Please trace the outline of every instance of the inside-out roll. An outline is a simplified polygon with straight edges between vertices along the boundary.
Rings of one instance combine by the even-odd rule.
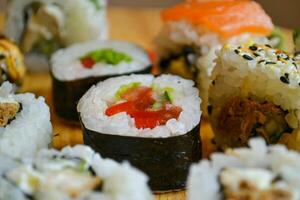
[[[37,70],[48,69],[48,59],[57,49],[68,46],[74,43],[107,38],[106,5],[106,0],[24,0],[20,1],[16,0],[8,1],[6,26],[5,27],[5,35],[18,43],[23,53],[26,54],[25,60],[28,67],[33,70]]]
[[[0,88],[0,154],[4,154],[18,158],[33,156],[39,149],[48,147],[51,142],[52,136],[52,126],[50,120],[50,114],[49,109],[43,97],[34,98],[36,97],[31,93],[19,94],[12,94],[12,85],[6,81]]]
[[[92,151],[88,146],[78,145],[74,147],[64,147],[61,151],[50,149],[44,149],[38,152],[36,156],[25,160],[13,160],[7,156],[0,155],[1,162],[0,165],[0,199],[11,200],[80,200],[152,200],[153,198],[150,190],[147,185],[147,177],[141,172],[132,167],[126,162],[121,164],[109,159],[104,159],[98,154]]]
[[[53,99],[55,110],[59,116],[74,122],[78,121],[78,117],[76,109],[77,103],[84,93],[93,85],[108,78],[123,75],[128,75],[132,73],[143,74],[151,72],[151,62],[146,51],[137,45],[126,41],[110,40],[104,41],[90,41],[73,45],[68,48],[60,50],[53,55],[51,59],[51,68],[53,88]]]
[[[246,145],[249,138],[256,136],[262,136],[269,144],[278,143],[285,143],[288,147],[299,150],[300,112],[300,61],[299,57],[274,49],[267,45],[236,46],[232,45],[225,45],[222,50],[218,53],[217,64],[213,73],[213,83],[210,89],[210,118],[214,132],[216,144],[223,149],[229,147],[236,147]]]
[[[281,145],[267,146],[263,139],[251,139],[249,143],[249,148],[230,149],[224,153],[213,153],[210,160],[203,160],[198,164],[191,166],[188,182],[188,200],[195,200],[203,199],[210,200],[225,200],[234,199],[238,200],[247,199],[270,199],[274,200],[279,199],[292,200],[296,200],[300,199],[300,178],[298,174],[300,163],[299,164],[300,156],[299,152],[290,151]]]

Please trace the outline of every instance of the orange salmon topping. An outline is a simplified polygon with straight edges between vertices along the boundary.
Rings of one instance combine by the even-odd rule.
[[[179,4],[175,6],[162,11],[161,16],[164,22],[175,21],[186,21],[196,26],[198,26],[218,34],[224,38],[228,38],[237,35],[245,33],[250,33],[260,35],[267,35],[271,33],[273,29],[273,25],[270,18],[259,4],[253,1],[245,0],[221,0],[217,1],[195,0],[190,0],[186,2]]]

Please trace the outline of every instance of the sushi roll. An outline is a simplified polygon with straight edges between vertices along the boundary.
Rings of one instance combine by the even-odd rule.
[[[134,44],[123,41],[109,40],[105,41],[92,41],[76,44],[68,48],[60,50],[53,55],[51,59],[52,86],[54,107],[57,114],[61,117],[74,122],[78,122],[78,116],[76,108],[77,103],[84,93],[93,85],[108,78],[125,74],[138,73],[145,74],[151,72],[151,62],[146,52],[141,48]]]
[[[49,149],[43,149],[36,154],[38,155],[26,160],[14,160],[6,156],[0,155],[1,162],[0,165],[0,199],[7,200],[100,200],[152,200],[154,199],[150,190],[147,185],[147,177],[141,172],[132,167],[126,162],[121,164],[109,159],[104,159],[87,146],[79,145],[73,147],[66,147],[60,151]]]
[[[12,42],[5,38],[0,36],[0,86],[3,82],[8,81],[15,84],[15,86],[19,87],[21,86],[25,76],[25,73],[26,69],[24,63],[23,56],[20,51],[18,47]]]
[[[5,154],[15,158],[28,157],[34,154],[39,149],[48,147],[51,142],[52,134],[52,126],[50,120],[50,116],[49,109],[45,102],[43,97],[36,98],[33,94],[28,93],[22,94],[13,94],[12,91],[13,87],[9,82],[4,82],[0,89],[0,154]]]
[[[281,145],[267,146],[264,140],[260,138],[250,139],[249,148],[241,148],[228,150],[224,153],[216,153],[212,155],[210,160],[203,160],[198,164],[193,165],[191,168],[188,181],[188,200],[197,200],[201,199],[210,200],[240,200],[244,199],[261,200],[267,199],[278,200],[300,200],[300,179],[298,171],[300,170],[300,155],[298,152],[290,151]]]
[[[193,87],[194,83],[176,76],[168,75],[164,75],[157,77],[150,75],[130,75],[111,78],[99,83],[91,88],[80,100],[78,106],[78,110],[82,124],[84,143],[91,146],[95,150],[105,157],[108,157],[118,161],[128,160],[134,166],[145,172],[151,178],[149,183],[153,191],[166,191],[184,189],[189,166],[200,159],[201,155],[201,148],[199,131],[199,127],[201,112],[199,107],[200,103],[197,89]]]
[[[5,28],[5,35],[18,44],[25,55],[25,61],[30,70],[39,71],[48,69],[48,60],[52,54],[57,50],[75,43],[99,39],[107,39],[106,4],[106,0],[21,0],[13,0],[9,1],[8,0],[7,17]]]
[[[213,83],[210,88],[210,119],[215,136],[215,141],[218,147],[225,149],[229,147],[237,147],[246,145],[250,137],[259,136],[264,138],[268,144],[280,143],[284,143],[290,148],[300,150],[299,140],[300,128],[300,58],[288,54],[276,49],[271,48],[267,45],[255,45],[249,47],[245,46],[225,45],[218,54],[217,63],[213,75]]]
[[[208,90],[211,83],[211,73],[215,65],[214,60],[216,56],[215,52],[221,48],[223,44],[229,43],[234,44],[269,43],[267,36],[272,33],[273,27],[272,21],[259,4],[254,1],[237,0],[233,1],[224,0],[202,1],[192,0],[184,2],[162,11],[161,15],[164,25],[156,40],[159,59],[159,64],[163,73],[170,73],[179,75],[185,78],[193,79],[197,83],[202,101],[201,108],[205,117],[208,117],[207,105],[208,107]]]

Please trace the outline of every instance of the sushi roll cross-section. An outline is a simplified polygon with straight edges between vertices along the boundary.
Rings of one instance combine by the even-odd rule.
[[[209,200],[241,200],[245,199],[260,200],[296,200],[300,199],[300,179],[298,174],[300,155],[298,152],[287,150],[285,146],[279,145],[267,146],[264,140],[259,138],[249,140],[249,148],[230,149],[224,153],[216,153],[212,154],[210,160],[203,160],[199,163],[192,166],[190,171],[188,183],[188,200],[195,200],[204,199]]]
[[[55,53],[51,59],[51,69],[53,80],[53,98],[55,109],[58,115],[71,121],[78,121],[78,117],[76,109],[77,103],[83,94],[93,85],[108,78],[116,76],[134,73],[151,73],[151,62],[146,52],[138,46],[129,42],[109,40],[110,41],[93,41],[77,44],[65,49],[63,49]]]
[[[43,149],[37,153],[37,155],[26,160],[14,160],[6,156],[0,155],[1,162],[0,165],[0,199],[11,200],[96,200],[152,200],[153,196],[147,185],[147,178],[143,173],[132,167],[127,163],[118,163],[109,159],[104,159],[87,146],[78,145],[74,147],[65,147],[60,151],[52,149]]]
[[[283,143],[291,148],[299,150],[299,146],[300,104],[300,61],[298,57],[273,48],[267,45],[238,46],[232,45],[225,45],[222,50],[218,53],[217,63],[213,75],[213,83],[210,89],[210,119],[214,131],[216,144],[223,149],[230,147],[237,147],[246,145],[248,141],[251,137],[260,136],[264,138],[268,144]]]
[[[46,148],[50,145],[52,137],[52,126],[50,120],[50,115],[49,108],[42,97],[37,98],[32,94],[28,93],[22,94],[13,94],[12,91],[13,86],[9,82],[4,82],[0,89],[0,154],[5,154],[12,157],[19,158],[33,156],[40,148]]]
[[[43,70],[48,69],[48,60],[55,51],[75,43],[87,41],[91,40],[106,39],[108,35],[106,17],[106,0],[21,0],[23,1],[13,0],[8,2],[6,26],[5,27],[5,34],[19,45],[22,51],[26,55],[25,60],[28,67],[32,70],[40,71]]]
[[[82,124],[85,144],[89,145],[103,156],[112,158],[118,161],[128,160],[132,164],[146,173],[151,178],[149,183],[153,191],[164,191],[184,189],[189,166],[200,159],[201,155],[201,146],[199,133],[201,112],[199,107],[200,101],[197,90],[194,86],[193,82],[176,76],[168,75],[164,75],[157,77],[150,75],[130,75],[111,78],[99,83],[91,88],[80,100],[78,106],[78,110]]]
[[[163,72],[165,72],[179,75],[185,78],[193,79],[197,84],[202,101],[201,108],[205,117],[207,117],[208,95],[209,86],[211,83],[211,74],[215,65],[214,60],[216,56],[215,52],[221,48],[225,43],[236,44],[269,43],[267,37],[272,31],[274,27],[270,18],[259,4],[254,1],[242,0],[229,1],[227,0],[220,0],[216,1],[185,1],[162,11],[161,15],[164,25],[156,40],[160,66]]]

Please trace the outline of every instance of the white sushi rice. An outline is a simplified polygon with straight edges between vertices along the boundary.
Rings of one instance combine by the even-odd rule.
[[[201,101],[198,95],[198,90],[194,86],[193,81],[184,79],[177,76],[167,75],[163,75],[156,78],[151,75],[132,75],[128,76],[122,76],[115,78],[111,78],[99,83],[91,88],[80,100],[77,109],[80,114],[82,121],[86,128],[95,131],[105,134],[112,134],[126,136],[132,136],[152,138],[167,137],[181,135],[185,134],[199,124],[201,113],[199,106]],[[114,115],[109,117],[105,115],[105,111],[108,107],[108,105],[114,98],[115,94],[121,85],[132,83],[133,82],[140,82],[144,85],[149,87],[153,84],[157,85],[162,88],[166,87],[170,87],[174,89],[174,99],[173,104],[182,108],[182,111],[178,119],[171,119],[167,121],[166,125],[162,126],[158,126],[152,129],[137,129],[134,123],[134,119],[124,112]]]
[[[154,199],[152,194],[147,184],[148,179],[145,174],[130,166],[128,162],[118,163],[110,159],[103,159],[100,155],[95,153],[91,148],[83,145],[78,145],[74,147],[66,147],[60,151],[51,149],[44,149],[38,152],[36,156],[22,161],[22,162],[12,160],[4,156],[0,156],[1,161],[0,166],[0,172],[1,176],[0,181],[0,199],[11,200],[24,200],[28,198],[24,195],[25,190],[31,191],[30,195],[37,200],[94,200],[150,200]],[[67,170],[60,166],[60,165],[68,163],[68,159],[70,159],[69,163],[72,163],[72,158],[80,159],[85,161],[87,165],[91,167],[97,176],[102,180],[103,184],[101,191],[82,192],[79,197],[71,197],[54,184],[63,181],[58,179],[63,175],[50,177],[46,174],[57,173],[61,170]],[[29,176],[36,177],[39,183],[38,185],[30,184],[35,182],[26,181]],[[74,181],[80,181],[80,176],[73,176]],[[58,157],[62,157],[66,161],[57,160]],[[18,183],[18,187],[13,184],[16,180]],[[67,180],[66,185],[71,184],[67,182],[73,180]]]
[[[22,110],[16,115],[14,120],[4,127],[0,127],[0,154],[6,154],[13,157],[19,158],[23,157],[32,156],[37,151],[42,148],[46,148],[51,143],[52,135],[52,126],[50,120],[50,115],[49,108],[46,104],[44,98],[42,97],[35,98],[34,94],[29,93],[21,94],[12,94],[12,85],[6,81],[0,88],[0,98],[9,99],[16,101],[22,105]]]
[[[210,102],[213,110],[210,118],[215,131],[217,131],[218,117],[224,104],[232,97],[249,97],[253,98],[259,102],[269,102],[281,107],[283,110],[288,111],[285,119],[288,124],[293,130],[294,140],[300,133],[300,85],[300,61],[293,57],[293,56],[268,47],[264,45],[256,45],[259,50],[252,51],[246,46],[239,48],[234,45],[225,45],[218,54],[217,64],[215,68],[213,77],[215,84],[210,87]],[[286,76],[288,76],[288,83],[284,83],[281,79]],[[254,60],[247,60],[242,56],[249,55]],[[258,55],[254,57],[253,52],[254,53]],[[234,51],[238,50],[238,54]],[[297,146],[293,145],[293,149]]]
[[[25,27],[24,20],[24,8],[34,2],[39,2],[47,4],[57,4],[61,12],[55,14],[57,16],[61,16],[59,33],[61,37],[61,45],[68,46],[75,43],[98,39],[100,40],[108,38],[108,28],[106,16],[106,8],[107,4],[106,0],[20,0],[11,0],[8,5],[5,29],[5,35],[14,41],[19,43],[21,39],[23,31]],[[48,62],[46,57],[36,53],[32,52],[26,55],[25,62],[30,69],[37,71],[48,69]],[[93,1],[100,5],[100,9],[95,8]]]
[[[172,52],[176,52],[183,46],[189,45],[197,48],[197,52],[200,52],[196,64],[199,71],[198,74],[197,81],[202,102],[201,106],[204,116],[207,116],[208,97],[209,87],[211,83],[211,77],[215,64],[214,60],[216,59],[216,52],[221,49],[222,45],[227,43],[232,44],[250,44],[254,42],[262,44],[268,44],[269,42],[267,38],[262,36],[246,33],[239,35],[233,37],[226,40],[221,39],[219,35],[206,29],[202,29],[189,23],[185,21],[179,21],[175,22],[169,22],[165,23],[163,28],[156,40],[158,56],[163,58]]]
[[[232,186],[233,188],[242,181],[248,180],[258,188],[262,189],[270,187],[274,189],[283,189],[291,193],[293,197],[289,200],[300,200],[300,178],[299,174],[300,166],[300,155],[298,152],[286,150],[286,147],[279,145],[267,146],[264,140],[259,138],[250,140],[249,144],[250,148],[242,148],[229,150],[224,153],[216,153],[211,156],[211,160],[202,160],[200,163],[192,165],[189,175],[188,182],[188,200],[195,200],[203,199],[208,200],[219,200],[223,199],[222,196],[220,181],[220,174],[226,170],[229,176],[222,175],[223,181]],[[271,183],[275,177],[281,177],[281,180],[275,183]]]
[[[151,62],[146,52],[142,49],[134,44],[124,41],[110,40],[104,41],[91,41],[77,44],[73,45],[68,48],[60,50],[53,55],[51,59],[51,70],[54,76],[58,79],[63,81],[67,81],[74,80],[82,78],[122,74],[145,70],[147,67],[151,66]],[[99,49],[112,49],[118,52],[124,53],[132,58],[132,61],[128,63],[128,62],[123,61],[116,65],[109,64],[102,62],[97,63],[90,69],[83,67],[79,59],[84,56],[88,53],[94,50],[98,50]]]

